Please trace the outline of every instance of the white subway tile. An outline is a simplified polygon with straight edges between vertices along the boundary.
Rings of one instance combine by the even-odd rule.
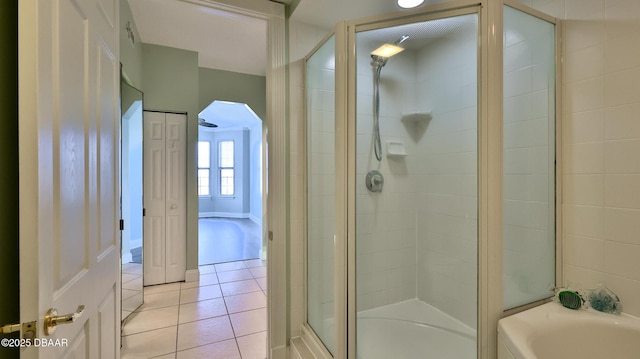
[[[630,209],[610,208],[606,208],[605,213],[605,239],[618,242],[631,244],[640,245],[640,236],[638,235],[640,232],[640,210]]]
[[[563,244],[563,248],[565,252],[564,260],[566,264],[589,268],[599,271],[604,271],[606,267],[605,264],[605,241],[601,239],[589,238],[572,235],[569,235],[564,238]]]
[[[586,80],[570,83],[566,83],[564,87],[563,100],[563,112],[578,112],[601,109],[605,104],[605,76],[600,76]]]
[[[606,103],[608,107],[633,103],[640,102],[640,67],[636,67],[630,69],[608,74],[605,79]]]
[[[607,207],[612,207],[636,209],[640,209],[640,174],[629,174],[627,175],[605,175],[605,197]]]
[[[574,82],[588,79],[604,75],[605,71],[605,43],[600,43],[593,46],[582,48],[566,54],[563,74],[565,82]]]
[[[638,281],[640,281],[640,259],[640,245],[635,245],[608,241],[604,245],[604,255],[606,268],[606,272],[610,274]]]
[[[605,143],[605,169],[607,174],[640,174],[640,139],[636,139],[634,140],[611,141]]]
[[[563,185],[563,194],[564,196],[563,203],[573,205],[600,206],[604,206],[605,202],[605,194],[604,175],[584,175],[576,174],[574,175],[565,175]]]
[[[597,238],[603,238],[604,234],[604,208],[602,207],[566,205],[563,206],[563,230],[565,234],[571,234],[584,237]]]
[[[640,138],[640,121],[638,117],[640,113],[640,102],[614,107],[607,108],[605,118],[605,139],[623,139]]]

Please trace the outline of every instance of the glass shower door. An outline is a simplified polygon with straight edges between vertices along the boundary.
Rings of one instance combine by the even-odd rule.
[[[476,358],[478,206],[477,202],[478,42],[478,17],[474,8],[464,15],[376,28],[370,25],[366,29],[355,33],[356,102],[355,190],[356,322],[357,358]]]
[[[335,115],[335,41],[333,35],[308,58],[306,65],[307,127],[307,274],[307,322],[329,351],[334,351],[334,235],[336,230],[335,203],[336,186]]]

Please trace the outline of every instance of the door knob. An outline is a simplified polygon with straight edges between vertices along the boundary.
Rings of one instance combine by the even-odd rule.
[[[44,331],[45,335],[50,335],[54,333],[57,325],[62,324],[69,324],[75,322],[75,320],[82,316],[85,309],[85,305],[79,305],[75,313],[73,313],[61,316],[58,316],[58,313],[56,309],[52,308],[46,313],[44,321]]]

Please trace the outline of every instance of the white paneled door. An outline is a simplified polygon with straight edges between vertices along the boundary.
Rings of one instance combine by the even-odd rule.
[[[186,126],[187,116],[183,114],[144,111],[144,138],[143,142],[144,152],[144,204],[145,212],[144,223],[145,243],[143,247],[144,253],[144,285],[152,285],[185,280],[186,264]]]
[[[20,261],[20,316],[23,323],[34,322],[32,327],[23,327],[22,336],[36,339],[21,349],[21,358],[119,358],[120,303],[119,278],[118,193],[119,73],[118,0],[19,0],[19,39]],[[44,319],[47,313],[52,314],[49,328]],[[61,322],[56,326],[54,308]]]

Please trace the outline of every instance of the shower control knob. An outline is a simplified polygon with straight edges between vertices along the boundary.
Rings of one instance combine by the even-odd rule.
[[[372,170],[367,174],[365,183],[369,191],[374,192],[381,192],[383,187],[384,182],[384,178],[382,174],[380,172],[376,170]]]

